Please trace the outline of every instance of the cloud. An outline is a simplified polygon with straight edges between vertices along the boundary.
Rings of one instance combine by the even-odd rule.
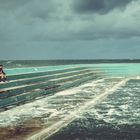
[[[21,7],[22,7],[31,1],[33,0],[0,0],[0,9],[6,11],[14,11]]]
[[[54,3],[54,1],[48,0],[42,0],[41,2],[38,0],[11,0],[13,1],[5,0],[6,1],[0,0],[0,40],[3,41],[29,41],[35,38],[34,37],[34,36],[38,36],[44,31],[42,30],[46,31],[46,28],[51,28],[49,27],[48,26],[48,22],[50,22],[52,20],[57,20],[57,14],[53,14],[56,12],[57,8],[57,3]]]
[[[90,12],[92,13],[105,14],[116,8],[122,9],[123,8],[127,6],[127,4],[128,4],[134,0],[76,0],[74,3],[74,10],[79,13],[90,13]]]
[[[113,38],[116,39],[123,38],[140,37],[140,31],[138,30],[140,23],[140,18],[139,14],[140,10],[140,1],[138,0],[94,0],[68,0],[70,1],[62,0],[17,0],[11,0],[13,1],[5,0],[0,0],[0,42],[25,42],[29,41],[30,42],[34,41],[38,42],[42,42],[50,40],[54,41],[77,40],[93,40]],[[123,11],[118,9],[126,7]],[[82,13],[84,12],[87,14],[76,14],[78,13]],[[102,13],[100,14],[90,14],[92,13]]]
[[[69,58],[70,59],[79,59],[86,58],[84,59],[97,58],[139,58],[140,45],[140,32],[139,28],[140,22],[140,0],[101,0],[96,1],[86,0],[19,0],[0,0],[0,58],[3,59],[61,59]],[[93,1],[94,5],[91,5]]]

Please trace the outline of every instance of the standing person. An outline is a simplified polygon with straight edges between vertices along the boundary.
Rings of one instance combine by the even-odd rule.
[[[6,75],[4,71],[3,70],[3,65],[0,65],[0,82],[3,81],[5,82],[6,80]]]

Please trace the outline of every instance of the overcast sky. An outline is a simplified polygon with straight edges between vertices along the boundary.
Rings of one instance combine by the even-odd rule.
[[[140,0],[0,0],[0,60],[9,59],[77,59],[120,59],[124,58],[129,59],[135,59],[140,58]]]

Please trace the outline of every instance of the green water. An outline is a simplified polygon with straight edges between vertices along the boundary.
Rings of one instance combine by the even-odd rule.
[[[136,76],[140,76],[140,63],[123,63],[119,64],[115,63],[117,64],[94,64],[94,68],[95,67],[99,68],[109,75],[116,76],[124,76],[129,77],[133,76],[131,77]]]
[[[49,71],[52,70],[59,70],[68,68],[79,67],[91,67],[92,69],[100,72],[107,76],[122,76],[129,77],[140,76],[140,63],[120,63],[122,64],[118,63],[114,64],[107,63],[105,64],[82,64],[66,65],[49,66],[41,66],[41,67],[37,65],[33,67],[27,67],[17,68],[13,68],[5,69],[5,71],[8,75],[17,74],[33,72]]]

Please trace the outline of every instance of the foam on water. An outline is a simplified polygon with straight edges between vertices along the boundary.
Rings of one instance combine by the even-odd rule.
[[[37,134],[34,135],[29,138],[29,140],[40,139],[42,139],[47,138],[61,129],[65,126],[72,122],[72,121],[76,119],[77,115],[77,114],[85,112],[89,107],[90,109],[90,106],[94,106],[98,103],[102,101],[107,96],[111,94],[119,88],[119,87],[124,85],[128,80],[129,79],[126,79],[122,80],[123,81],[117,83],[116,85],[111,88],[106,90],[102,93],[100,93],[97,97],[93,96],[95,97],[90,100],[86,102],[81,106],[75,110],[73,111],[60,121],[54,124],[50,127],[43,130]]]
[[[49,114],[53,115],[57,113],[57,114],[61,112],[56,109],[48,108],[48,106],[53,106],[48,104],[51,103],[52,103],[54,98],[56,98],[56,100],[54,100],[56,102],[57,98],[63,96],[67,96],[76,94],[80,92],[83,88],[88,87],[92,85],[93,85],[94,88],[94,85],[100,81],[102,81],[104,80],[101,80],[97,81],[93,81],[89,83],[87,83],[81,86],[71,89],[70,89],[63,91],[59,92],[52,96],[48,96],[45,98],[38,100],[35,101],[31,103],[25,104],[24,105],[13,108],[4,112],[0,112],[0,127],[6,126],[4,127],[11,125],[9,126],[15,125],[21,122],[22,121],[24,121],[29,118],[32,117],[32,118],[42,116],[44,114]],[[57,101],[58,103],[59,101],[59,100]],[[68,107],[68,104],[67,105]]]
[[[92,114],[95,118],[96,119],[104,120],[106,122],[112,124],[120,125],[121,124],[134,124],[132,123],[140,124],[140,111],[139,107],[140,97],[139,93],[140,89],[140,85],[134,83],[130,81],[130,82],[121,88],[116,91],[117,92],[107,97],[108,98],[99,104],[92,110],[92,108],[91,108],[86,112],[89,112],[90,116]],[[129,86],[131,83],[133,87],[129,87]],[[82,115],[84,116],[82,117],[88,117],[86,116]]]
[[[56,122],[50,127],[45,129],[40,133],[28,139],[33,139],[44,136],[44,137],[49,136],[60,130],[75,120],[81,119],[82,120],[87,120],[86,125],[88,127],[89,125],[88,118],[92,118],[93,120],[103,121],[105,123],[117,126],[125,124],[140,124],[140,113],[139,104],[140,98],[139,94],[140,88],[140,82],[138,78],[133,78],[133,80],[128,79],[123,77],[117,78],[109,78],[92,81],[81,86],[60,92],[59,92],[52,96],[48,96],[42,99],[14,108],[4,112],[0,112],[0,127],[14,126],[31,118],[46,116],[43,118],[47,125],[47,121],[51,118],[60,116],[60,121]],[[86,124],[81,123],[81,127]],[[100,123],[99,126],[104,124]]]
[[[139,93],[140,89],[140,81],[133,78],[132,79],[134,80],[131,80],[127,81],[124,85],[120,87],[115,90],[112,87],[113,94],[109,94],[103,101],[101,96],[99,103],[95,104],[90,104],[90,106],[83,110],[86,110],[84,111],[80,111],[77,116],[76,119],[71,122],[67,127],[63,128],[48,139],[49,140],[55,140],[59,139],[64,140],[68,139],[71,140],[78,140],[76,139],[85,140],[98,139],[111,140],[115,138],[116,139],[122,140],[127,139],[131,140],[134,139],[140,139],[140,133],[139,135],[140,127],[140,107],[139,109],[140,95]]]

